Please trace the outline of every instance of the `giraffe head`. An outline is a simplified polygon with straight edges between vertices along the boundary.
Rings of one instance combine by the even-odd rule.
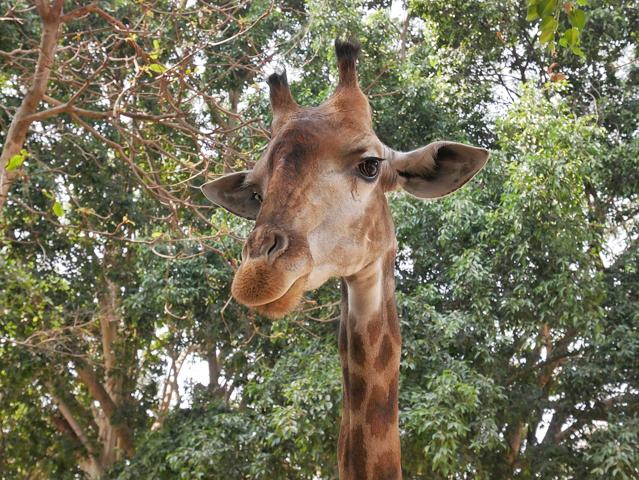
[[[304,292],[318,287],[331,277],[346,277],[356,273],[396,247],[393,225],[385,196],[386,192],[400,187],[419,198],[439,198],[459,188],[477,173],[487,161],[489,153],[484,149],[452,142],[436,142],[407,153],[394,151],[382,143],[373,131],[370,105],[357,83],[356,62],[360,47],[357,41],[336,42],[335,47],[339,71],[339,82],[333,95],[322,105],[308,108],[300,107],[291,96],[285,73],[271,75],[268,79],[273,116],[272,137],[264,154],[252,170],[229,174],[203,185],[202,190],[212,202],[240,216],[256,220],[255,227],[244,245],[241,265],[234,278],[232,292],[236,300],[268,316],[279,317],[294,309]]]

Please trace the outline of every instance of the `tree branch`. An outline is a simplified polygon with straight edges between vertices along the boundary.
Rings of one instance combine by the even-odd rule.
[[[135,452],[131,431],[127,425],[120,423],[114,423],[113,418],[117,410],[117,406],[102,384],[98,380],[94,372],[86,365],[78,365],[77,370],[78,376],[83,383],[87,388],[91,396],[98,401],[106,416],[109,424],[113,429],[120,441],[120,446],[130,458]]]
[[[61,22],[66,23],[72,20],[86,16],[92,13],[93,9],[98,7],[98,2],[92,2],[91,4],[78,8],[62,16]]]
[[[173,396],[177,390],[177,382],[180,371],[187,357],[194,349],[193,345],[184,349],[177,357],[172,356],[172,362],[168,373],[164,383],[163,389],[162,400],[158,409],[157,417],[151,428],[152,430],[156,430],[161,427],[168,413]]]
[[[46,1],[40,0],[35,4],[41,17],[43,27],[36,69],[31,85],[11,122],[0,158],[0,215],[6,201],[9,192],[18,170],[7,171],[6,167],[11,159],[20,152],[25,142],[28,129],[32,122],[26,118],[36,112],[37,107],[46,91],[53,64],[59,29],[63,0],[57,0],[51,5]]]
[[[96,456],[92,445],[88,437],[74,415],[70,407],[55,393],[55,389],[52,382],[46,381],[45,385],[54,401],[57,405],[59,410],[67,424],[71,429],[78,440],[86,450],[87,456],[93,464],[97,466],[99,470],[102,470],[101,466]]]
[[[509,450],[506,456],[506,461],[509,466],[514,467],[516,463],[519,456],[523,433],[525,425],[523,422],[518,422],[514,427],[508,436],[507,440],[509,446]]]

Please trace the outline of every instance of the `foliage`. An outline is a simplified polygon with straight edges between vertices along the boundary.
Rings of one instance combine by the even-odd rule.
[[[526,20],[531,21],[540,20],[540,35],[539,40],[541,44],[548,45],[551,50],[555,49],[557,42],[561,47],[570,47],[573,53],[581,57],[586,56],[580,46],[581,35],[587,22],[587,13],[579,7],[584,7],[588,5],[589,0],[578,0],[575,2],[561,2],[554,0],[529,0]],[[567,19],[571,27],[560,32],[560,22],[563,14]],[[557,33],[561,34],[558,43],[556,40]]]
[[[173,411],[161,430],[147,434],[137,455],[129,464],[120,467],[112,474],[120,480],[146,478],[168,479],[177,478],[216,478],[227,476],[234,478],[262,478],[267,476],[277,479],[331,477],[336,475],[333,459],[337,431],[334,421],[338,414],[338,404],[335,400],[340,392],[337,352],[332,345],[326,345],[322,339],[284,341],[284,335],[293,327],[285,321],[272,327],[273,342],[279,344],[280,359],[273,365],[265,356],[253,364],[254,377],[244,387],[242,408],[232,408],[212,401],[204,391],[194,391],[195,404],[189,409]]]
[[[478,143],[493,151],[487,167],[465,188],[445,199],[428,204],[398,193],[389,194],[399,242],[396,275],[403,343],[400,403],[404,479],[580,478],[636,479],[639,468],[639,314],[639,196],[637,2],[410,1],[398,18],[388,1],[239,2],[225,7],[209,2],[117,1],[63,23],[48,88],[25,142],[5,165],[13,183],[0,222],[0,478],[334,478],[341,391],[336,340],[339,293],[336,280],[309,294],[298,312],[273,323],[231,302],[229,288],[250,223],[206,205],[197,188],[207,175],[250,166],[267,141],[268,103],[261,76],[277,63],[286,63],[295,97],[303,105],[317,104],[331,93],[336,72],[331,45],[335,37],[353,35],[363,40],[360,81],[371,100],[376,130],[383,142],[406,151],[439,138]],[[9,127],[31,82],[42,26],[37,10],[25,1],[1,8],[0,143],[6,145]],[[185,382],[192,359],[205,366],[205,377]],[[565,47],[547,50],[538,41]]]

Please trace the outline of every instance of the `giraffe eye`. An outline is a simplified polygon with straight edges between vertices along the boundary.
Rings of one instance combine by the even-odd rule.
[[[358,166],[359,171],[362,176],[366,179],[370,180],[374,179],[378,176],[379,172],[379,167],[380,159],[373,157],[369,157],[360,162]]]
[[[257,202],[261,204],[263,200],[262,196],[258,193],[257,192],[253,192],[253,197]]]

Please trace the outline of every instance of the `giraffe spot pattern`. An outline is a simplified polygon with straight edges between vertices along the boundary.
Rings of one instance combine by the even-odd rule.
[[[370,427],[371,434],[376,437],[384,436],[388,431],[394,425],[397,418],[398,400],[398,376],[396,373],[390,384],[387,392],[383,387],[376,385],[373,388],[367,405],[366,414],[366,421]]]
[[[401,334],[400,330],[399,321],[396,311],[396,307],[394,299],[389,299],[387,302],[387,311],[393,313],[388,315],[387,320],[390,332],[394,339],[398,344],[401,343]]]
[[[397,480],[400,478],[399,457],[392,451],[387,451],[380,455],[373,469],[373,480]]]
[[[350,392],[350,378],[349,371],[348,367],[344,367],[342,370],[343,380],[343,391],[345,408],[347,404],[348,406],[348,402],[350,399],[349,390]]]
[[[384,370],[392,358],[394,351],[392,342],[390,336],[387,334],[385,334],[382,341],[378,354],[375,361],[375,368],[379,371]]]
[[[382,319],[375,319],[377,320],[370,321],[367,326],[367,332],[369,337],[370,345],[375,345],[377,342],[381,333],[382,325]]]
[[[366,382],[363,377],[356,374],[352,373],[349,380],[349,392],[350,406],[353,411],[357,411],[360,407],[365,397],[367,390],[367,386]]]
[[[359,333],[352,331],[350,337],[350,352],[352,357],[354,361],[360,365],[364,364],[366,360],[366,353],[362,337]]]
[[[367,461],[367,456],[364,443],[363,425],[359,425],[351,433],[348,440],[350,457],[347,457],[352,468],[353,478],[355,480],[366,480],[368,479],[366,467]]]

